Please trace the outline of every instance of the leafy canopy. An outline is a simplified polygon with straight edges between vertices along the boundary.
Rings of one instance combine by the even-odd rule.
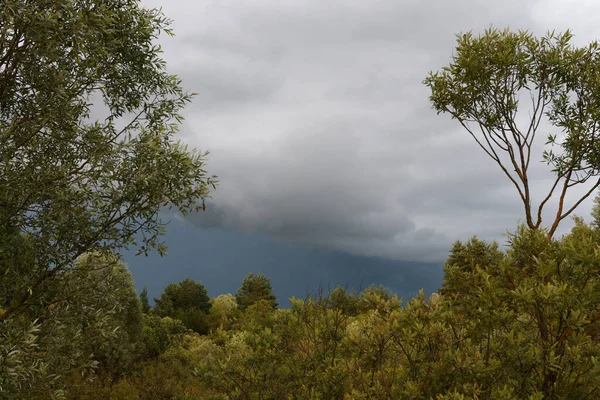
[[[152,312],[161,317],[169,317],[181,320],[188,328],[200,333],[204,333],[208,330],[206,316],[211,308],[211,304],[206,289],[200,282],[196,282],[190,279],[186,279],[176,284],[169,284],[159,298],[155,300],[155,306]]]
[[[55,382],[64,367],[85,358],[54,346],[79,346],[78,337],[86,343],[79,347],[83,355],[93,352],[107,365],[118,365],[126,356],[122,346],[91,345],[85,335],[107,334],[96,326],[104,321],[120,335],[128,331],[97,296],[116,301],[131,294],[129,289],[120,290],[119,281],[127,287],[127,277],[119,271],[111,292],[95,280],[95,272],[83,273],[76,261],[85,254],[99,254],[117,259],[122,248],[135,246],[145,253],[154,247],[162,254],[166,249],[159,239],[166,226],[157,214],[164,207],[174,207],[184,214],[199,208],[216,181],[204,171],[204,155],[189,150],[175,138],[184,106],[190,102],[192,95],[182,89],[180,80],[167,72],[160,48],[155,42],[161,33],[171,34],[169,21],[160,10],[144,8],[139,0],[37,1],[6,0],[0,3],[0,277],[0,378],[2,390],[14,399],[19,387],[50,385],[59,388]],[[65,292],[77,282],[77,293]],[[78,293],[87,293],[88,300],[80,298]],[[119,311],[121,303],[111,305]],[[98,315],[88,314],[93,309]]]
[[[235,296],[237,302],[241,310],[245,310],[245,309],[261,300],[265,300],[272,308],[276,308],[277,306],[276,298],[272,290],[270,279],[261,274],[249,273],[244,279],[240,288],[236,291]]]
[[[569,43],[573,36],[569,31],[562,34],[549,33],[539,39],[526,31],[513,32],[509,30],[489,29],[477,37],[471,31],[457,36],[457,47],[451,63],[437,72],[430,72],[424,82],[431,90],[430,100],[437,113],[447,113],[460,122],[486,154],[496,162],[515,187],[525,208],[525,223],[531,229],[542,228],[542,212],[553,196],[557,195],[556,213],[547,233],[551,238],[561,221],[573,212],[578,205],[600,185],[600,79],[600,44],[596,41],[581,49]],[[551,166],[556,178],[536,208],[533,202],[529,169],[534,141],[541,129],[547,136],[546,147],[540,158]],[[578,194],[572,201],[565,202],[568,190],[577,185],[583,185],[584,189],[572,190]]]
[[[60,390],[62,383],[59,377],[74,368],[82,375],[87,376],[97,370],[107,373],[121,373],[130,368],[142,352],[142,310],[131,276],[126,266],[111,254],[87,253],[78,258],[73,268],[58,272],[61,284],[48,289],[47,297],[54,301],[45,308],[27,309],[27,314],[22,314],[4,321],[0,327],[3,339],[0,343],[0,386],[9,398],[46,398],[41,393],[52,388]]]
[[[118,251],[141,240],[141,251],[145,252],[154,247],[163,252],[158,236],[164,233],[164,224],[157,215],[161,207],[173,206],[186,213],[196,208],[214,182],[204,171],[203,155],[191,151],[174,139],[182,109],[191,99],[191,94],[182,90],[180,79],[166,72],[160,47],[153,42],[163,32],[169,33],[169,22],[159,10],[143,8],[137,0],[80,2],[52,0],[29,2],[7,0],[0,7],[0,242],[0,267],[8,282],[18,282],[18,289],[0,320],[34,303],[44,304],[44,284],[57,277],[58,271],[70,267],[77,256],[90,251]],[[30,244],[22,247],[23,235]]]

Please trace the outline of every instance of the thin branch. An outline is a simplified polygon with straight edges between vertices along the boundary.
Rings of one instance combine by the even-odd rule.
[[[562,174],[557,176],[551,189],[548,194],[540,204],[538,208],[537,219],[535,226],[536,230],[541,225],[542,219],[542,212],[545,205],[549,200],[552,197],[553,193],[561,179],[565,176]]]
[[[489,157],[498,162],[500,160],[495,152],[495,151],[490,152],[480,141],[472,131],[469,126],[465,124],[463,120],[457,118],[461,124],[469,133],[474,139],[477,143],[486,153]]]
[[[585,195],[584,195],[567,211],[560,217],[560,221],[561,220],[565,218],[571,213],[587,198],[600,186],[600,177],[598,180]]]

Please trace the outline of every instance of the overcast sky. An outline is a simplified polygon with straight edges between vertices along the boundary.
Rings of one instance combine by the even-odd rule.
[[[265,236],[288,243],[395,260],[442,262],[454,240],[476,236],[503,241],[503,233],[514,228],[524,213],[517,194],[500,171],[455,120],[435,114],[428,100],[428,90],[422,83],[429,70],[437,70],[450,63],[456,33],[472,30],[479,32],[491,26],[533,30],[536,34],[570,28],[576,36],[574,42],[583,45],[599,36],[600,1],[372,0],[271,0],[216,0],[212,1],[146,0],[145,5],[161,8],[174,21],[175,38],[161,39],[170,71],[182,77],[185,88],[198,94],[185,113],[183,140],[202,151],[209,150],[208,171],[219,176],[220,183],[207,212],[192,217],[198,227],[218,227],[247,234]],[[538,196],[549,186],[544,164],[537,163],[534,189]],[[591,201],[580,207],[578,214],[588,217]],[[541,154],[534,154],[534,161],[541,160]]]

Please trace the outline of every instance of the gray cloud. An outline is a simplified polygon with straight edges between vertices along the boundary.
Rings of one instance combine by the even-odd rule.
[[[227,0],[197,3],[172,0],[164,5],[164,12],[175,21],[176,38],[164,40],[165,56],[171,70],[181,76],[186,87],[200,94],[187,111],[183,132],[188,143],[203,150],[210,149],[209,170],[219,176],[221,183],[206,212],[190,217],[200,227],[219,227],[264,235],[290,243],[328,248],[355,254],[405,260],[442,261],[452,242],[476,234],[482,238],[503,240],[502,232],[514,229],[523,212],[516,193],[494,163],[488,159],[467,134],[446,116],[437,116],[428,103],[428,91],[422,82],[428,71],[441,68],[450,61],[456,33],[469,30],[482,31],[490,26],[526,28],[542,33],[566,21],[555,15],[538,16],[546,2],[453,0],[405,1],[296,1],[292,2]],[[541,163],[534,168],[541,184],[549,177]],[[592,35],[593,24],[583,25],[583,35]],[[551,6],[564,11],[565,5],[555,0]]]

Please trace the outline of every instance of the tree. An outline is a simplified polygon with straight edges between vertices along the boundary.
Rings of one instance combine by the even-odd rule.
[[[176,284],[169,284],[165,289],[160,298],[155,299],[154,313],[161,317],[169,317],[181,320],[188,328],[200,333],[206,333],[208,329],[206,317],[211,307],[211,304],[205,288],[200,282],[195,282],[190,279],[186,279]]]
[[[61,338],[63,342],[70,342],[68,346],[74,346],[83,351],[82,356],[94,360],[103,373],[115,373],[122,372],[136,360],[141,352],[142,328],[142,307],[134,285],[133,279],[126,265],[113,255],[98,253],[87,253],[78,258],[74,268],[64,271],[68,276],[62,280],[64,284],[61,307],[65,309],[65,319],[61,322],[70,329],[79,332],[72,338]],[[59,303],[49,321],[53,326],[57,326]],[[42,334],[49,335],[49,329],[44,329],[42,324]],[[60,340],[58,335],[54,335],[53,340]],[[66,352],[60,351],[61,356],[65,356]],[[48,346],[41,346],[45,348],[57,348]]]
[[[445,264],[445,275],[443,287],[440,289],[440,293],[450,295],[457,293],[464,295],[471,295],[477,291],[477,287],[473,285],[473,277],[476,273],[478,269],[485,268],[492,271],[497,270],[500,263],[504,257],[504,253],[499,250],[496,242],[489,244],[474,237],[464,243],[458,241],[453,245],[448,258]]]
[[[143,314],[143,332],[144,356],[148,358],[154,358],[165,352],[170,347],[179,343],[183,340],[183,336],[187,328],[180,320],[167,317],[161,317],[154,315]]]
[[[166,249],[159,239],[166,226],[157,213],[162,207],[173,207],[184,213],[199,209],[215,180],[204,171],[204,155],[189,150],[175,139],[183,108],[193,96],[184,91],[178,78],[167,73],[160,47],[153,42],[162,32],[170,34],[169,21],[159,10],[143,8],[138,0],[108,1],[101,0],[77,1],[45,0],[34,1],[6,0],[0,4],[0,271],[0,347],[0,379],[10,376],[10,388],[43,384],[42,375],[55,380],[45,368],[47,355],[57,355],[46,338],[69,338],[60,330],[71,325],[54,324],[46,312],[65,313],[65,322],[76,317],[63,310],[80,310],[82,319],[88,316],[89,306],[73,307],[68,302],[78,297],[71,293],[66,299],[59,294],[75,280],[87,294],[94,289],[93,274],[77,273],[76,260],[86,253],[118,256],[121,249],[136,245],[144,254],[154,247],[162,254]]]
[[[548,33],[545,37],[537,38],[527,31],[512,32],[508,30],[490,29],[476,38],[471,31],[457,36],[456,54],[449,65],[438,72],[430,72],[424,82],[431,90],[430,100],[437,113],[448,113],[464,127],[488,156],[494,160],[516,188],[525,209],[525,223],[531,229],[542,228],[542,212],[554,194],[558,193],[556,214],[547,231],[548,238],[552,237],[561,221],[573,212],[600,184],[600,141],[598,137],[600,125],[600,81],[596,78],[600,72],[600,44],[596,41],[581,49],[569,43],[573,35],[568,31],[563,34]],[[556,175],[551,187],[536,208],[533,200],[529,170],[534,139],[540,129],[547,130],[546,122],[552,126],[546,144],[551,146],[543,152],[542,157]],[[564,203],[569,189],[587,183],[586,188],[570,207]],[[519,122],[529,111],[529,118],[522,126]],[[529,107],[520,103],[523,98],[530,100]]]
[[[229,294],[222,294],[210,300],[211,306],[210,310],[211,322],[211,328],[230,329],[232,323],[235,319],[238,312],[238,305],[234,296],[228,293]]]
[[[353,316],[357,315],[359,311],[360,299],[353,291],[349,292],[342,286],[338,286],[329,293],[327,300],[328,306],[335,310],[339,310],[346,315]]]
[[[600,230],[600,194],[597,194],[595,198],[594,199],[594,203],[592,209],[591,215],[592,217],[592,221],[591,226],[597,230]]]
[[[11,318],[31,307],[49,307],[46,291],[79,256],[90,251],[119,252],[121,248],[139,244],[141,253],[155,247],[161,254],[165,249],[159,238],[166,226],[157,214],[162,207],[174,207],[184,213],[197,210],[214,181],[204,170],[204,155],[192,152],[174,138],[183,108],[193,96],[182,90],[180,79],[166,72],[160,47],[153,42],[162,32],[170,34],[169,21],[159,10],[141,7],[139,0],[68,2],[53,0],[27,2],[7,0],[0,7],[0,211],[0,271],[7,282],[15,282],[17,290],[9,297],[0,292],[1,321]]]
[[[143,313],[148,314],[151,308],[149,304],[148,296],[146,287],[145,286],[140,294],[140,299]]]
[[[58,378],[71,369],[77,369],[80,375],[87,375],[97,370],[111,374],[123,372],[140,356],[142,348],[142,316],[141,305],[127,267],[111,254],[87,253],[79,257],[73,267],[59,272],[62,285],[53,287],[46,296],[54,300],[48,308],[28,309],[27,315],[20,314],[18,320],[9,319],[2,322],[3,332],[8,332],[0,347],[0,387],[9,398],[44,398],[51,388],[61,390],[62,382]],[[20,331],[27,335],[20,336]]]
[[[261,300],[267,301],[273,309],[277,308],[276,298],[272,290],[270,279],[261,274],[257,274],[249,273],[244,279],[240,288],[236,292],[235,297],[239,306],[242,311]]]

